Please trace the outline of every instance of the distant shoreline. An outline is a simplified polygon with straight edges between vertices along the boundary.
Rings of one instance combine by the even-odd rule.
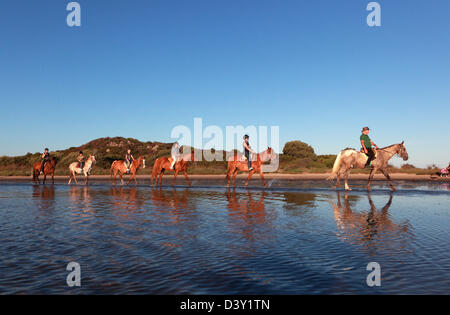
[[[273,174],[267,173],[263,175],[267,179],[289,180],[304,181],[312,180],[316,181],[325,180],[330,175],[323,173],[317,174],[313,173],[293,174]],[[390,174],[392,180],[413,181],[437,181],[450,182],[450,177],[441,177],[426,175],[422,175],[398,173]],[[223,175],[189,175],[189,180],[225,180],[225,174]],[[0,176],[0,181],[31,181],[31,176]],[[92,175],[88,178],[91,180],[110,181],[111,179],[109,175]],[[349,179],[352,180],[368,180],[368,174],[350,174]],[[137,180],[150,180],[150,175],[137,175]],[[68,176],[55,176],[55,181],[61,181],[68,180]],[[381,174],[376,174],[374,180],[378,181],[387,179]],[[173,178],[173,174],[168,173],[164,177],[165,180]],[[260,180],[259,175],[255,173],[251,180]],[[176,181],[185,181],[184,176],[179,175]],[[247,174],[241,174],[236,178],[247,178]],[[84,177],[80,176],[77,178],[83,181]],[[43,181],[43,176],[41,175],[39,180]],[[128,175],[123,178],[128,180],[129,176]],[[115,180],[121,182],[118,176]],[[52,179],[51,177],[47,177],[47,181]]]

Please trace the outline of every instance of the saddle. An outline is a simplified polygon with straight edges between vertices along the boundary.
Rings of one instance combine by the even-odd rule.
[[[373,150],[374,154],[374,159],[376,159],[378,154],[378,150],[375,149]],[[368,157],[364,151],[364,148],[361,148],[360,151],[361,154],[362,152],[367,159],[368,159]]]

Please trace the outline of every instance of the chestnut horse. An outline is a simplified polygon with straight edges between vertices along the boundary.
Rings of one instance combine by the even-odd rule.
[[[56,167],[57,161],[56,157],[51,157],[49,161],[47,161],[44,165],[44,170],[43,174],[44,174],[43,184],[45,184],[46,179],[47,175],[51,175],[53,184],[54,182],[54,172]],[[41,162],[36,162],[33,166],[33,181],[39,183],[39,178],[41,170]]]
[[[117,173],[119,173],[120,178],[122,185],[124,184],[123,177],[127,172],[127,168],[124,160],[117,160],[112,163],[110,171],[110,175],[113,179],[112,183],[114,186]],[[126,185],[128,185],[133,178],[135,181],[136,186],[137,184],[136,173],[142,165],[145,170],[145,158],[141,156],[136,160],[133,161],[130,167],[130,171],[131,175]]]
[[[82,170],[79,166],[79,162],[75,162],[69,165],[70,176],[68,184],[70,185],[73,178],[75,181],[77,185],[78,183],[76,178],[76,174],[81,174],[83,173],[86,178],[85,185],[89,184],[88,183],[89,174],[91,170],[93,165],[96,161],[95,156],[91,154],[85,163],[84,167]]]
[[[162,186],[162,178],[166,170],[173,171],[170,166],[173,161],[171,157],[161,157],[156,160],[153,167],[151,182],[151,185],[157,185],[159,180],[159,185]],[[194,153],[188,153],[182,157],[180,161],[178,161],[175,165],[174,178],[172,182],[173,186],[179,172],[183,172],[189,187],[191,184],[187,175],[188,161],[195,161]]]
[[[262,165],[266,162],[275,158],[275,154],[272,148],[269,148],[265,151],[256,155],[256,160],[252,160],[252,164],[253,170],[249,172],[249,174],[245,186],[247,188],[249,181],[254,173],[257,172],[259,173],[265,188],[267,186],[263,174],[262,169]],[[231,178],[233,179],[233,186],[235,186],[235,179],[239,171],[248,172],[248,164],[247,160],[239,159],[237,155],[236,155],[228,160],[228,166],[226,179],[227,181],[227,187],[229,187]]]

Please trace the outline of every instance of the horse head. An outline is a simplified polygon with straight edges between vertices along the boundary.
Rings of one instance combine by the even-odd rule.
[[[90,155],[88,159],[89,160],[93,163],[97,161],[96,160],[95,155]]]
[[[51,156],[51,164],[54,168],[55,167],[58,161],[58,159],[57,158],[53,156],[52,158]]]
[[[138,161],[138,166],[142,165],[142,166],[145,170],[146,165],[145,167],[145,157],[141,156],[140,156],[137,161]]]
[[[265,162],[266,161],[275,159],[275,154],[274,150],[270,147],[268,147],[268,149],[262,153],[261,160]]]
[[[399,157],[403,159],[405,161],[407,161],[409,157],[406,149],[404,145],[404,141],[398,145],[399,147],[397,153]]]

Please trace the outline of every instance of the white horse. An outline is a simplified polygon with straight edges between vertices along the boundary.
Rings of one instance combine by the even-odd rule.
[[[75,162],[71,164],[70,164],[69,168],[70,174],[70,178],[68,184],[70,185],[73,178],[75,181],[77,185],[78,183],[76,178],[76,174],[81,174],[83,173],[86,178],[85,185],[89,184],[88,183],[89,174],[91,170],[93,165],[96,161],[95,156],[91,154],[85,163],[85,164],[83,169],[79,167],[79,162]]]
[[[355,168],[364,168],[367,161],[367,156],[363,153],[359,152],[354,149],[345,149],[338,154],[331,174],[328,178],[329,181],[337,178],[334,188],[338,188],[340,184],[340,176],[343,175],[345,182],[345,189],[348,191],[352,191],[348,184],[348,177],[351,170]],[[387,170],[389,160],[397,155],[407,162],[408,158],[408,154],[404,145],[404,141],[403,143],[393,145],[376,150],[376,157],[371,164],[372,166],[367,185],[367,190],[371,191],[370,184],[376,172],[379,170],[383,173],[389,182],[392,191],[396,190],[393,185],[389,174]]]

